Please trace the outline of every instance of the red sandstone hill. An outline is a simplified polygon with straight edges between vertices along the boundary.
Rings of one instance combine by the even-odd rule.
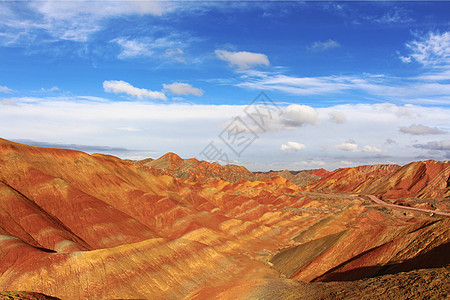
[[[438,161],[429,160],[425,161],[414,162],[404,166],[396,170],[391,174],[382,178],[377,182],[364,186],[360,191],[369,194],[375,194],[387,199],[394,199],[406,197],[429,198],[439,198],[450,197],[450,162],[446,161],[442,162]]]
[[[407,197],[426,198],[444,198],[450,196],[450,162],[446,161],[442,162],[438,161],[429,160],[425,161],[413,162],[402,167],[395,165],[372,165],[349,168],[343,168],[329,173],[316,182],[308,186],[307,189],[312,191],[335,192],[351,192],[365,194],[373,194],[386,199],[395,199]]]
[[[241,178],[247,172],[240,167],[228,167],[229,174],[218,176],[224,169],[205,162],[182,160],[172,154],[157,160],[140,163],[127,162],[112,156],[60,149],[33,147],[0,139],[0,291],[27,291],[67,299],[113,299],[122,298],[169,299],[210,299],[212,294],[225,300],[235,296],[243,299],[282,294],[286,287],[291,295],[304,288],[316,294],[319,286],[296,283],[337,280],[366,280],[375,276],[398,276],[424,268],[442,268],[449,264],[450,219],[413,211],[405,215],[389,207],[381,207],[357,195],[345,193],[317,193],[308,186],[308,191],[279,176],[262,180]],[[409,172],[399,173],[399,167],[387,166],[378,170],[373,166],[340,173],[355,177],[344,178],[330,173],[316,183],[320,189],[352,191],[361,187],[369,191],[376,186],[375,177],[394,176],[409,178]],[[423,174],[430,174],[425,180],[419,179],[421,190],[431,195],[434,188],[440,190],[446,180],[444,168],[435,168],[430,173],[427,166]],[[434,284],[439,276],[434,276],[423,284]],[[354,287],[362,287],[365,283],[355,283]],[[345,291],[345,284],[336,289]]]
[[[175,153],[168,153],[157,159],[153,160],[143,160],[138,162],[142,165],[151,168],[161,169],[166,171],[178,178],[195,182],[203,182],[209,180],[210,178],[219,179],[235,183],[241,180],[257,180],[256,176],[244,167],[235,165],[227,165],[223,166],[217,163],[209,163],[205,161],[200,161],[194,158],[188,159],[183,159]]]
[[[314,170],[310,171],[312,172],[307,172],[310,173],[312,175],[323,177],[329,174],[330,172],[322,168]]]
[[[314,184],[308,187],[309,189],[314,191],[335,192],[351,192],[362,189],[372,183],[377,181],[387,175],[398,169],[401,166],[395,165],[365,165],[367,166],[362,166],[350,168],[341,168],[327,174]]]
[[[318,181],[322,176],[318,175],[314,175],[315,171],[305,171],[293,172],[286,170],[281,171],[273,171],[265,173],[260,172],[256,173],[258,178],[261,180],[268,178],[279,176],[284,178],[301,187],[307,186],[312,184]],[[323,174],[323,171],[318,171],[317,174]]]
[[[209,163],[205,161],[200,161],[194,158],[188,159],[183,159],[175,153],[168,153],[157,159],[148,158],[140,161],[130,161],[133,163],[142,165],[149,168],[161,170],[161,174],[169,174],[183,180],[195,182],[205,182],[211,178],[236,183],[242,180],[251,181],[260,180],[264,181],[273,177],[282,177],[301,187],[312,184],[322,177],[329,173],[326,169],[321,169],[305,171],[292,172],[287,170],[282,171],[260,172],[253,173],[244,167],[235,165],[221,165],[217,163]]]

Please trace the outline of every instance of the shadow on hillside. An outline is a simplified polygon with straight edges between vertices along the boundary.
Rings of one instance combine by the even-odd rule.
[[[320,281],[324,282],[333,281],[350,281],[373,277],[382,275],[395,274],[402,272],[406,272],[418,269],[438,268],[450,265],[450,243],[447,243],[434,248],[425,253],[419,255],[411,259],[398,263],[388,264],[390,265],[364,267],[342,272],[334,272],[321,276],[313,281]]]

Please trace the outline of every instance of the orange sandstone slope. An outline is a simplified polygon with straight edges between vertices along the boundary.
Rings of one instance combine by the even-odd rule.
[[[146,159],[139,161],[131,161],[132,163],[154,169],[159,169],[161,174],[169,174],[183,180],[203,183],[212,178],[226,181],[236,183],[242,180],[251,181],[259,180],[264,181],[273,177],[282,177],[302,187],[315,182],[329,172],[323,169],[307,171],[302,171],[293,173],[287,170],[281,171],[273,171],[265,173],[253,173],[244,167],[235,165],[221,165],[217,163],[209,163],[205,161],[200,161],[194,158],[188,159],[183,159],[175,153],[168,153],[157,159]]]
[[[161,169],[166,171],[181,179],[197,182],[203,182],[211,178],[219,179],[231,182],[237,182],[241,180],[256,180],[256,176],[244,167],[235,165],[227,165],[223,166],[217,163],[209,163],[205,161],[200,161],[194,158],[188,159],[183,159],[175,153],[168,153],[157,159],[149,161],[148,159],[140,161],[138,162],[143,165],[150,168]]]
[[[316,182],[306,187],[311,191],[334,192],[350,192],[364,194],[373,194],[385,199],[395,199],[408,197],[425,198],[444,198],[450,196],[450,161],[437,161],[430,160],[414,162],[401,167],[397,165],[372,165],[338,169],[329,173]]]
[[[382,178],[377,182],[365,186],[357,190],[369,194],[379,195],[386,199],[395,199],[405,197],[430,198],[441,198],[450,197],[450,161],[443,161],[445,162],[429,160],[425,161],[413,162],[398,169],[391,174]]]
[[[259,181],[237,180],[231,172],[228,180],[213,177],[219,166],[197,161],[188,173],[196,175],[196,181],[180,179],[184,171],[176,156],[170,155],[163,170],[121,160],[115,157],[97,154],[91,155],[76,151],[26,146],[0,139],[0,290],[37,292],[65,299],[82,298],[96,299],[129,298],[163,299],[196,298],[250,281],[270,283],[285,277],[305,281],[350,280],[400,271],[408,271],[408,266],[415,268],[439,267],[448,264],[449,220],[415,213],[414,217],[397,217],[387,208],[380,208],[357,196],[341,194],[319,194],[305,191],[285,178],[275,177]]]
[[[308,189],[313,191],[334,192],[352,192],[363,189],[372,183],[376,182],[380,179],[398,169],[401,166],[395,165],[366,165],[362,166],[349,168],[341,168],[327,174],[314,184],[308,187]]]
[[[257,173],[258,178],[261,180],[268,178],[279,176],[289,180],[290,181],[300,187],[304,187],[312,184],[318,181],[322,176],[313,174],[315,172],[303,171],[293,172],[286,170],[281,171],[272,171],[265,173]],[[321,169],[320,170],[316,170],[318,174],[323,174],[322,170],[326,172],[325,170]]]

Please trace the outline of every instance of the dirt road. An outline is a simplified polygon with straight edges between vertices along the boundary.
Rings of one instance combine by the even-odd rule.
[[[388,207],[400,209],[404,209],[416,211],[423,212],[431,214],[441,215],[446,216],[450,216],[450,213],[425,209],[417,208],[410,207],[393,204],[387,203],[381,200],[373,195],[368,195],[369,198],[374,202],[380,205],[386,206]]]

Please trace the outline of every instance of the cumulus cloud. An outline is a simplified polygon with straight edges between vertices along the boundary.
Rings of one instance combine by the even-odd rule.
[[[335,123],[338,124],[342,124],[348,121],[344,113],[337,111],[331,111],[329,114],[330,120]]]
[[[310,106],[304,105],[292,104],[282,109],[276,109],[272,107],[261,106],[255,105],[255,112],[249,113],[241,118],[247,125],[239,129],[245,132],[255,133],[276,132],[295,130],[293,129],[307,125],[318,125],[320,124],[317,110]],[[259,124],[263,119],[264,121]]]
[[[285,144],[282,144],[280,148],[281,151],[285,152],[296,151],[306,148],[307,147],[303,144],[302,144],[295,142],[289,141]]]
[[[231,65],[237,67],[242,70],[248,69],[257,66],[269,66],[270,64],[268,57],[264,54],[244,51],[237,52],[233,52],[225,50],[221,50],[217,49],[219,50],[215,50],[215,53],[218,58],[227,62]]]
[[[339,48],[341,45],[337,42],[333,40],[329,39],[329,40],[323,42],[321,41],[317,41],[312,44],[309,48],[309,50],[318,52],[323,51],[324,51],[335,48]]]
[[[190,95],[201,96],[205,93],[202,89],[196,88],[191,85],[187,83],[174,82],[176,83],[168,84],[163,84],[164,89],[171,91],[173,94],[178,95]]]
[[[432,141],[425,144],[417,144],[413,145],[413,147],[423,149],[433,150],[442,151],[450,151],[450,140],[448,139],[446,140],[436,141]]]
[[[313,107],[305,105],[291,104],[284,109],[282,113],[284,120],[285,124],[289,126],[296,126],[294,127],[301,126],[306,124],[315,125],[319,125],[318,113]]]
[[[442,134],[446,134],[447,132],[438,128],[434,127],[429,127],[424,125],[418,124],[414,124],[407,127],[402,127],[398,130],[403,133],[415,135],[429,135]]]
[[[361,152],[377,153],[382,152],[382,150],[374,146],[369,145],[365,145],[361,150]]]
[[[139,99],[146,98],[166,100],[166,96],[163,92],[147,90],[148,89],[139,88],[135,87],[128,83],[124,81],[110,80],[112,81],[104,81],[103,84],[104,91],[117,94],[122,93],[130,95],[139,98]]]
[[[334,146],[335,149],[348,152],[354,152],[358,150],[358,145],[355,141],[351,140],[347,141],[347,142]]]
[[[337,145],[332,148],[334,148],[341,151],[350,152],[359,152],[372,153],[376,153],[383,152],[382,150],[375,146],[371,145],[367,145],[363,146],[360,150],[358,144],[353,140],[349,140],[341,144]]]
[[[0,86],[0,92],[5,93],[10,93],[14,91],[9,88],[5,86]]]
[[[437,33],[429,32],[428,34],[413,41],[406,43],[406,47],[410,50],[410,54],[407,56],[400,56],[400,58],[403,62],[408,63],[414,61],[422,64],[426,66],[447,65],[450,63],[450,32],[446,32],[441,34]]]
[[[205,158],[197,155],[214,139],[214,144],[228,153],[231,160],[235,157],[229,148],[221,142],[217,136],[224,128],[224,124],[236,116],[244,116],[247,105],[231,105],[187,104],[174,101],[167,106],[155,101],[139,101],[135,98],[122,101],[113,101],[83,96],[60,95],[51,97],[22,97],[8,98],[20,106],[5,106],[0,104],[0,127],[9,128],[3,137],[8,139],[17,138],[27,138],[39,141],[49,141],[70,144],[90,145],[94,144],[142,150],[155,149],[156,154],[128,152],[124,154],[110,153],[127,159],[136,154],[153,157],[172,151],[186,157]],[[279,133],[258,134],[258,140],[243,153],[242,159],[250,167],[257,163],[259,167],[252,167],[254,171],[264,169],[288,169],[300,162],[294,153],[301,153],[304,161],[316,160],[325,162],[327,169],[342,167],[342,160],[351,161],[356,164],[389,163],[403,164],[416,160],[417,152],[427,153],[428,158],[443,159],[449,151],[437,150],[439,154],[429,154],[431,149],[445,149],[450,147],[440,140],[447,140],[448,136],[436,136],[444,138],[411,142],[412,135],[403,134],[397,130],[405,121],[396,117],[397,106],[377,104],[353,104],[316,108],[319,116],[327,118],[331,111],[339,111],[344,113],[353,126],[313,126],[307,123],[302,127],[292,127],[289,131],[280,114]],[[410,106],[413,112],[420,115],[417,119],[418,123],[438,128],[447,121],[450,107]],[[287,140],[306,144],[306,148],[287,155],[279,149],[282,143],[288,145]],[[365,145],[388,150],[380,153],[362,152]],[[332,146],[344,143],[356,144],[345,147],[348,151],[339,150]],[[389,149],[384,143],[388,136],[397,143]],[[298,165],[297,169],[315,168],[308,165]],[[250,126],[252,122],[251,118],[243,120]],[[413,148],[412,144],[424,144]],[[354,140],[346,141],[351,136]],[[438,141],[427,144],[431,140]],[[324,149],[324,145],[331,146]]]

